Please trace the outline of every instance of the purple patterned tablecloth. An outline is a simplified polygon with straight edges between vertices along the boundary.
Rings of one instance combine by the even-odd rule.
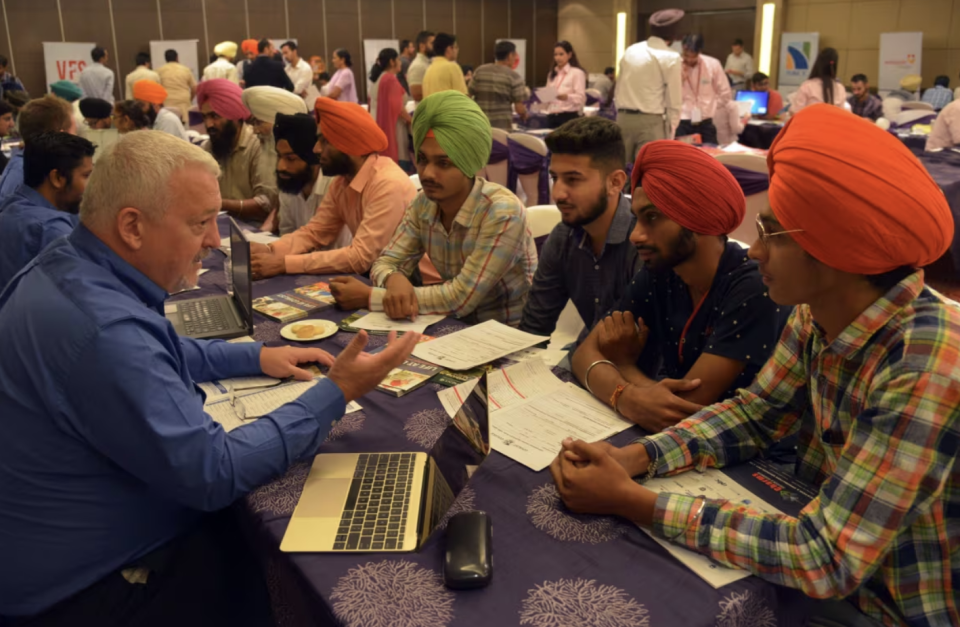
[[[950,252],[951,252],[957,276],[952,277],[955,281],[960,274],[960,154],[952,153],[924,153],[917,157],[943,191],[954,218],[955,228],[954,237]]]
[[[422,551],[412,554],[283,554],[278,548],[307,476],[309,463],[300,463],[283,476],[249,494],[237,507],[244,524],[250,529],[263,559],[278,626],[340,624],[361,627],[396,625],[434,627],[460,625],[605,626],[764,627],[802,625],[805,619],[803,595],[751,577],[716,591],[674,559],[637,527],[614,517],[575,515],[564,509],[548,471],[536,473],[494,451],[478,470],[455,502],[454,511],[478,509],[490,513],[494,530],[494,576],[491,585],[483,590],[453,592],[442,585],[443,534],[431,538]],[[336,423],[319,452],[428,451],[450,421],[436,396],[437,386],[432,383],[400,399],[375,391],[358,400],[364,410],[348,415]],[[175,296],[175,300],[224,292],[223,253],[215,252],[204,263],[211,270],[201,278],[202,289]],[[269,295],[328,278],[308,275],[279,277],[254,283],[254,297]],[[292,344],[279,337],[279,325],[256,314],[255,337],[261,341]],[[317,345],[335,354],[354,337],[342,331]],[[441,336],[466,326],[455,320],[445,320],[427,329],[428,335]],[[636,427],[611,439],[618,446],[641,435]],[[339,321],[348,313],[330,309],[320,317]],[[569,373],[557,370],[559,376],[571,380]],[[383,337],[372,337],[373,344],[382,344]]]

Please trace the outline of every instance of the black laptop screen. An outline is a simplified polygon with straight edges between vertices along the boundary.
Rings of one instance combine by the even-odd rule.
[[[233,218],[230,218],[231,266],[234,299],[246,325],[252,328],[252,287],[250,261],[250,246],[243,233]]]

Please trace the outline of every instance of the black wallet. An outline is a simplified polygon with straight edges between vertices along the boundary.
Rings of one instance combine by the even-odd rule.
[[[485,512],[471,511],[458,513],[451,518],[446,529],[446,546],[444,564],[444,582],[447,587],[453,589],[467,589],[482,588],[489,584],[492,577],[492,525],[489,517]]]

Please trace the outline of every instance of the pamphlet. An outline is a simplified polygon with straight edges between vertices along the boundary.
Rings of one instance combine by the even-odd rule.
[[[329,290],[329,285],[323,281],[275,295],[257,298],[252,301],[252,306],[254,310],[274,320],[281,322],[290,322],[306,318],[334,306],[335,300]]]

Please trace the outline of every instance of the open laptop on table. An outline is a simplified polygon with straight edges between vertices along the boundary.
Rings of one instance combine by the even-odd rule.
[[[736,102],[747,102],[751,103],[750,112],[752,116],[765,116],[768,114],[769,102],[769,92],[755,91],[739,91],[736,95]]]
[[[168,303],[166,310],[166,316],[171,322],[179,335],[200,339],[226,339],[253,334],[252,287],[250,261],[250,246],[245,236],[233,218],[229,218],[229,223],[231,246],[231,266],[233,294],[179,301]]]
[[[285,552],[414,552],[422,547],[443,518],[475,469],[489,454],[489,418],[486,374],[479,381],[452,422],[444,431],[430,452],[323,454],[316,456],[299,501],[287,528],[280,549]]]

